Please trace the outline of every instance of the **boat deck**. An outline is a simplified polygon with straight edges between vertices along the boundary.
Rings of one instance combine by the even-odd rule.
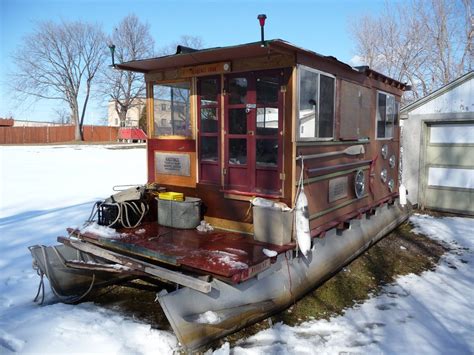
[[[233,283],[243,281],[261,272],[267,268],[275,261],[277,257],[269,257],[264,253],[264,249],[271,250],[279,254],[283,253],[288,250],[294,249],[295,242],[281,246],[255,241],[252,236],[220,230],[209,232],[200,232],[196,230],[187,230],[177,229],[161,226],[154,222],[144,223],[135,229],[117,229],[118,235],[114,237],[103,237],[97,234],[88,232],[80,234],[77,230],[72,232],[77,236],[86,241],[111,250],[156,262],[165,263],[173,267],[187,269],[203,274],[207,274],[227,280]]]

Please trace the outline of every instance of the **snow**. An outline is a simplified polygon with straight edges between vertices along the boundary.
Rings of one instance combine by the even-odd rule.
[[[215,324],[220,322],[221,320],[221,318],[217,314],[212,311],[207,311],[204,313],[200,314],[196,321],[197,322],[201,324]]]
[[[270,250],[265,248],[262,250],[264,254],[268,257],[273,257],[277,255],[277,252],[273,250]]]
[[[146,149],[109,149],[103,146],[76,146],[0,146],[0,153],[0,311],[0,354],[7,354],[13,352],[51,354],[81,353],[148,354],[171,354],[177,346],[177,340],[173,333],[154,329],[148,324],[131,319],[116,311],[108,310],[90,303],[83,303],[75,306],[57,303],[46,282],[45,306],[39,306],[32,301],[37,291],[39,278],[31,266],[31,257],[27,247],[34,244],[55,245],[57,236],[66,234],[66,227],[80,227],[88,217],[95,201],[103,199],[115,192],[111,189],[115,185],[146,183]]]
[[[228,265],[230,267],[234,269],[247,269],[248,267],[249,266],[245,263],[237,260],[238,256],[234,254],[222,251],[216,250],[218,251],[212,251],[209,253],[211,257],[216,259],[216,262],[224,265]]]
[[[104,238],[116,238],[120,236],[120,234],[116,232],[116,230],[112,228],[105,226],[103,226],[99,225],[95,222],[92,223],[85,226],[80,229],[80,233],[92,233]]]
[[[39,278],[31,267],[31,259],[27,247],[35,244],[56,245],[56,237],[64,234],[67,227],[80,227],[89,216],[93,203],[110,195],[114,185],[139,184],[146,182],[146,149],[109,150],[104,146],[0,146],[0,353],[62,353],[171,354],[179,348],[173,332],[154,329],[148,324],[130,318],[117,311],[87,303],[67,305],[56,302],[46,281],[46,297],[44,307],[31,302],[37,290]],[[386,353],[461,354],[474,353],[474,298],[472,294],[474,279],[472,268],[474,261],[474,219],[456,217],[444,218],[416,215],[411,218],[415,231],[447,243],[451,249],[442,259],[436,270],[424,272],[421,276],[405,275],[384,288],[382,294],[346,311],[344,315],[325,320],[313,320],[294,327],[278,324],[238,343],[232,350],[227,342],[215,354],[261,354],[274,353],[285,354],[342,353]],[[226,249],[229,253],[221,252],[215,256],[226,262],[236,262],[238,251]],[[212,313],[205,315],[212,321]]]

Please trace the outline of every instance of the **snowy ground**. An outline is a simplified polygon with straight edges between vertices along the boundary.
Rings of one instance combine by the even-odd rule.
[[[171,332],[153,329],[147,324],[126,317],[120,313],[87,303],[74,306],[55,303],[51,293],[47,293],[47,305],[40,307],[31,302],[37,287],[38,277],[31,267],[31,260],[27,247],[34,244],[54,244],[57,236],[63,234],[66,227],[80,225],[88,216],[93,202],[112,194],[111,185],[142,183],[146,180],[145,149],[113,150],[98,146],[50,146],[45,147],[0,147],[0,353],[80,353],[159,354],[171,354],[177,347],[177,340]],[[474,277],[472,266],[474,262],[474,219],[460,218],[437,218],[418,215],[411,218],[417,231],[448,243],[453,250],[445,255],[435,271],[401,277],[392,285],[385,287],[383,293],[329,321],[310,321],[295,327],[278,324],[243,341],[229,352],[239,354],[257,354],[369,353],[474,354],[474,299],[473,295]],[[214,353],[229,353],[227,344]]]

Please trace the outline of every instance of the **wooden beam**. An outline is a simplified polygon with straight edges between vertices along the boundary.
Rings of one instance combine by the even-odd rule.
[[[141,271],[150,275],[156,276],[164,280],[170,281],[183,286],[205,293],[209,293],[211,290],[211,284],[202,280],[176,272],[139,260],[116,253],[99,247],[86,242],[77,240],[77,241],[62,237],[58,237],[58,242],[78,250],[113,262],[127,267],[133,270]]]

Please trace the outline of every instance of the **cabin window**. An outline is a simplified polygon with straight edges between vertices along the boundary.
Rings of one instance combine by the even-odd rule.
[[[310,68],[299,66],[299,139],[329,138],[333,138],[333,132],[335,109],[335,77]]]
[[[220,112],[220,105],[219,101],[220,93],[220,77],[204,77],[198,79],[197,83],[198,105],[198,127],[199,135],[198,135],[200,174],[199,178],[200,182],[216,184],[220,183],[220,166],[219,162],[220,128],[219,120]]]
[[[190,121],[190,82],[183,82],[179,83],[165,84],[154,85],[154,124],[155,136],[179,136],[188,137],[192,136]]]
[[[377,92],[377,108],[376,113],[377,125],[376,129],[377,133],[377,138],[392,138],[394,133],[392,128],[397,125],[398,125],[399,103],[395,101],[395,97],[389,94],[381,92]]]

